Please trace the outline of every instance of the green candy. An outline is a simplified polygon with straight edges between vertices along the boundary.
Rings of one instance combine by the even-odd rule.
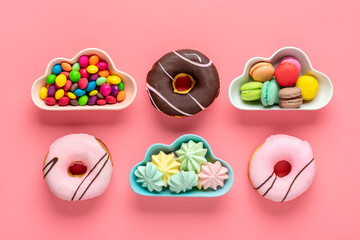
[[[56,76],[55,74],[50,74],[52,75],[47,76],[46,82],[48,83],[46,84],[53,84],[55,82]]]
[[[72,70],[69,75],[70,80],[73,82],[78,82],[80,80],[81,76],[82,75],[78,72],[80,71]]]
[[[79,63],[74,63],[72,67],[72,70],[79,71],[80,70],[80,66]]]
[[[240,89],[241,95],[242,100],[247,101],[254,101],[260,99],[261,95],[261,89],[263,84],[260,82],[250,82],[243,84]]]
[[[121,82],[118,84],[119,90],[120,91],[122,91],[124,88],[123,82]]]
[[[108,81],[107,80],[105,77],[99,77],[98,79],[97,77],[96,84],[96,85],[100,86]]]
[[[88,100],[88,96],[86,95],[81,96],[78,100],[78,104],[81,106],[83,106],[87,104]]]

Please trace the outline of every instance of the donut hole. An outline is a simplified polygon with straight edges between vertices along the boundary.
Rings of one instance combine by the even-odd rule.
[[[288,175],[290,173],[291,169],[291,165],[288,161],[284,160],[280,160],[282,161],[277,162],[275,166],[274,167],[274,173],[279,177],[284,177]]]
[[[86,173],[87,169],[87,167],[83,162],[79,161],[74,161],[76,162],[72,162],[68,168],[68,174],[73,177],[81,177]]]
[[[178,73],[174,78],[172,84],[173,84],[174,92],[180,94],[187,94],[194,86],[196,82],[195,81],[189,74],[182,73]]]

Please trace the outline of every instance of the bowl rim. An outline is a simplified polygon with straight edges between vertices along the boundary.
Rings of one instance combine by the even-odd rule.
[[[233,79],[230,84],[228,90],[228,97],[231,104],[236,108],[241,110],[250,111],[307,111],[311,111],[318,110],[324,107],[329,103],[332,98],[333,94],[333,85],[330,78],[325,74],[313,68],[310,60],[304,51],[296,47],[291,46],[287,46],[281,48],[274,52],[271,56],[266,58],[264,57],[253,57],[247,61],[244,67],[243,73],[239,76]],[[329,84],[330,88],[329,96],[325,102],[319,107],[303,109],[305,108],[266,108],[260,109],[248,107],[249,108],[245,108],[235,103],[231,92],[237,82],[248,74],[246,70],[247,70],[250,64],[254,61],[260,62],[261,61],[265,61],[270,62],[274,58],[280,53],[287,50],[291,50],[299,52],[307,61],[308,66],[309,64],[309,69],[313,72],[317,74],[322,75],[326,78]]]
[[[218,197],[222,196],[228,192],[232,187],[234,180],[234,173],[232,167],[225,161],[216,157],[207,141],[203,138],[197,135],[193,134],[186,134],[179,137],[174,141],[170,144],[166,144],[158,143],[152,144],[147,150],[142,161],[133,166],[130,172],[129,177],[129,183],[130,187],[135,193],[143,196],[164,197],[207,197],[209,198],[214,197]],[[150,192],[146,190],[148,189],[138,186],[144,190],[139,192],[134,186],[134,184],[139,184],[134,180],[135,178],[134,173],[138,166],[143,165],[148,162],[149,156],[152,152],[153,148],[162,147],[166,147],[174,149],[174,146],[181,143],[191,140],[198,142],[203,142],[204,146],[208,151],[206,155],[209,155],[211,158],[221,162],[221,164],[227,168],[229,177],[224,184],[224,186],[215,191],[214,190],[204,191],[200,191],[196,190],[192,192],[170,193],[168,189],[166,192]]]
[[[31,98],[34,105],[43,110],[50,111],[77,111],[98,110],[120,110],[125,108],[129,106],[134,100],[136,96],[137,92],[137,87],[135,79],[129,74],[125,72],[118,70],[111,57],[104,50],[97,48],[92,47],[90,48],[85,48],[80,51],[71,58],[60,57],[56,57],[49,61],[45,69],[45,73],[34,81],[31,88]],[[50,68],[56,63],[59,63],[63,61],[69,62],[73,62],[81,56],[81,55],[88,54],[88,52],[92,52],[93,54],[100,53],[105,56],[108,63],[115,70],[113,71],[120,75],[124,75],[129,78],[130,82],[132,82],[133,86],[133,92],[132,97],[128,100],[126,104],[119,103],[100,106],[66,106],[64,107],[56,106],[38,105],[39,98],[42,102],[43,101],[39,96],[38,92],[35,92],[35,88],[40,81],[45,78],[51,72]]]

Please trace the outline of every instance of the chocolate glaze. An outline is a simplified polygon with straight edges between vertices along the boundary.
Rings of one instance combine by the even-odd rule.
[[[190,116],[203,110],[199,105],[205,108],[209,106],[215,99],[218,96],[220,85],[218,73],[215,67],[212,63],[208,66],[206,66],[211,60],[201,53],[195,50],[184,49],[168,53],[159,59],[153,66],[147,76],[147,83],[164,97],[169,102],[174,106]],[[172,83],[173,80],[170,77],[174,78],[178,73],[184,73],[190,75],[196,82],[193,88],[190,90],[189,94],[182,94],[174,93]],[[160,97],[152,91],[148,89],[148,93],[153,105],[160,111],[170,116],[178,116],[185,117],[186,115],[178,111],[172,107]],[[176,53],[193,62],[196,63],[205,65],[206,67],[201,67],[191,63],[178,56]],[[199,104],[194,101],[191,96],[197,100]]]
[[[283,202],[287,197],[294,183],[300,174],[314,161],[314,158],[312,158],[312,160],[304,166],[305,167],[301,169],[295,177],[292,182],[288,189],[287,193],[286,194],[282,200],[281,202]]]
[[[47,175],[52,169],[57,162],[58,160],[58,158],[56,157],[54,158],[50,161],[43,167],[43,171],[44,175],[43,177],[44,179]],[[45,174],[44,170],[50,165],[51,163],[51,165],[47,171],[46,172]]]
[[[270,180],[274,173],[274,171],[265,181],[256,188],[254,189],[256,190],[260,189],[265,183],[267,183],[268,180]]]
[[[73,201],[75,197],[76,196],[79,189],[84,182],[97,166],[105,157],[106,155],[107,157],[107,153],[105,153],[94,166],[89,172],[83,179],[79,185],[74,193],[74,194],[71,200]],[[105,163],[98,173],[95,177],[87,187],[85,191],[83,192],[81,196],[78,200],[80,200],[83,196],[84,194],[92,183],[96,178],[98,175],[102,170],[109,158],[109,156],[108,156]]]

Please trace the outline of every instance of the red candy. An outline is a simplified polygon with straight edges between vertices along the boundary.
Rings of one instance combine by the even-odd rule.
[[[106,100],[104,99],[98,99],[96,103],[99,105],[105,105],[106,104]]]
[[[65,96],[59,99],[59,105],[61,106],[65,106],[69,104],[70,100],[70,98],[69,97],[65,97]]]
[[[44,100],[47,105],[52,106],[56,104],[56,99],[53,97],[46,97],[45,100]]]
[[[117,101],[115,97],[111,95],[107,96],[106,95],[105,99],[107,103],[112,104],[116,103]]]
[[[299,72],[297,67],[293,64],[286,62],[284,62],[277,66],[275,70],[275,78],[277,82],[280,86],[287,87],[291,86],[295,84],[299,76]]]
[[[64,71],[60,73],[63,74],[67,77],[65,78],[69,78],[69,72],[65,71]]]
[[[97,66],[99,70],[103,70],[107,69],[108,65],[106,62],[102,61],[98,62],[96,66]]]
[[[85,89],[87,87],[88,83],[88,79],[86,78],[81,78],[78,82],[78,87],[81,89]]]
[[[72,85],[72,81],[71,80],[67,80],[66,83],[63,88],[65,92],[66,91],[70,91],[68,90],[70,89]]]
[[[86,68],[82,68],[79,70],[79,74],[80,73],[82,78],[88,78],[89,76],[89,74]]]

